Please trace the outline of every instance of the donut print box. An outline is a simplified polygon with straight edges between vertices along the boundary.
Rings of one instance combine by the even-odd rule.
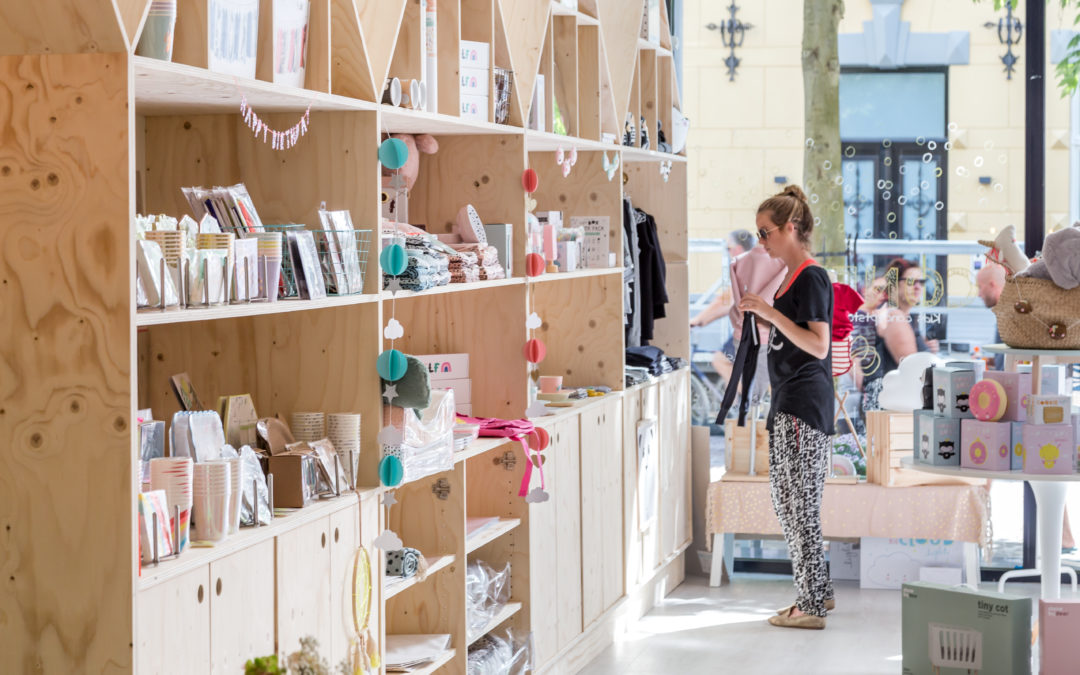
[[[960,466],[960,420],[954,418],[939,416],[928,410],[916,410],[914,424],[915,438],[915,462],[924,464],[948,466]]]
[[[973,419],[963,419],[961,423],[961,467],[991,471],[1010,471],[1012,467],[1012,428],[1009,422],[985,422]]]
[[[985,379],[995,380],[1002,385],[1007,397],[1005,413],[1001,421],[1026,422],[1028,400],[1032,392],[1032,373],[1008,372],[988,370],[985,375]]]

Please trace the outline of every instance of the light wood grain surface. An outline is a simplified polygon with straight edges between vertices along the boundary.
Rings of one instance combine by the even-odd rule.
[[[610,71],[615,102],[615,110],[620,124],[624,121],[627,109],[631,109],[630,97],[636,64],[637,44],[644,8],[643,3],[632,3],[628,5],[622,0],[597,0],[599,18]]]

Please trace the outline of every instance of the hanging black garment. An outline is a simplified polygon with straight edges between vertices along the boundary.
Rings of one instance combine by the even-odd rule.
[[[647,344],[654,336],[654,321],[666,317],[665,306],[669,299],[666,290],[666,265],[660,244],[655,218],[639,209],[635,209],[635,219],[637,223],[638,239],[640,249],[639,270],[641,344]]]
[[[752,385],[758,363],[759,342],[760,338],[754,315],[748,313],[743,323],[739,346],[733,362],[732,375],[728,381],[723,400],[715,424],[723,425],[728,412],[732,406],[739,386],[740,377],[742,386],[742,395],[740,403],[738,425],[741,427],[745,425]]]

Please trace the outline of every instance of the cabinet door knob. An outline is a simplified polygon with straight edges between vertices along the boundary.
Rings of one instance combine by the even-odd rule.
[[[339,542],[340,536],[339,528],[336,527],[334,533],[334,541],[335,543]]]
[[[219,577],[216,582],[216,596],[220,596],[222,592],[222,581],[220,577]]]
[[[202,584],[199,584],[197,591],[197,600],[200,605],[203,601],[204,597],[204,588]]]
[[[324,531],[321,536],[321,544],[322,548],[326,548],[327,540],[326,534]]]

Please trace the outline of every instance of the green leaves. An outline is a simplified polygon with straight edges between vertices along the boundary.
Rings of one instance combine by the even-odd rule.
[[[244,675],[286,675],[286,670],[278,665],[278,655],[269,655],[271,656],[259,657],[248,660],[245,664],[245,668]]]

